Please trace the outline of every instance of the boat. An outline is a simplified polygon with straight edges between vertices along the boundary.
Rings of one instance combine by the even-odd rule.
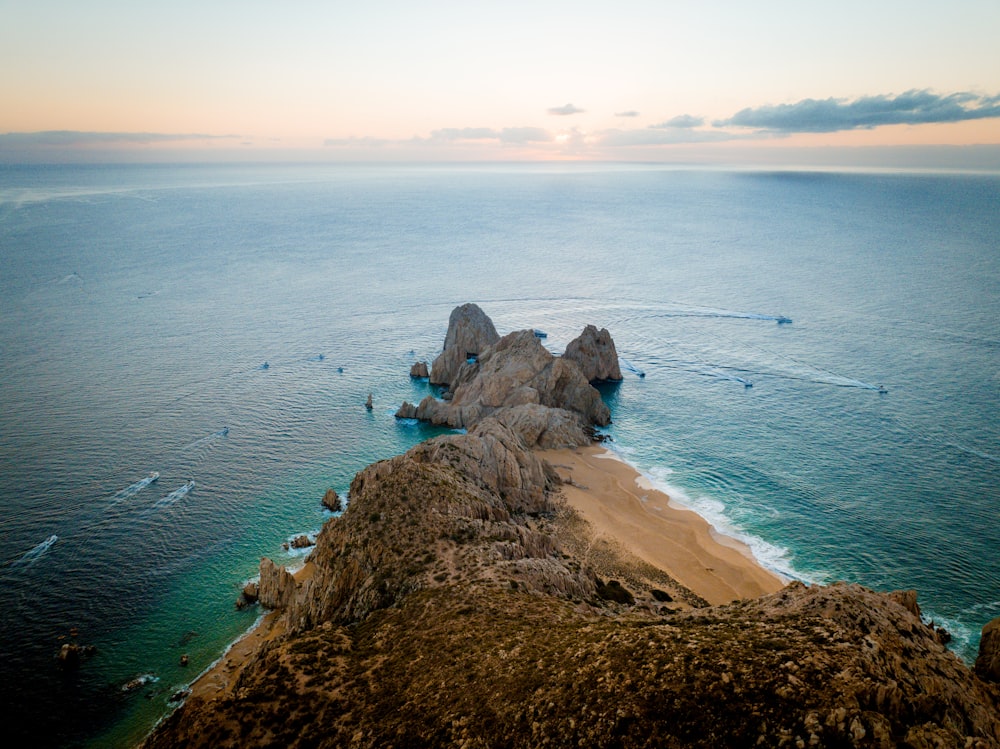
[[[791,319],[784,316],[779,316],[775,318],[778,325],[789,324],[793,323]]]
[[[149,483],[154,483],[158,480],[160,476],[159,472],[153,471],[149,476]]]
[[[534,329],[533,332],[536,338],[543,339],[547,338],[547,333],[543,331],[538,329]]]

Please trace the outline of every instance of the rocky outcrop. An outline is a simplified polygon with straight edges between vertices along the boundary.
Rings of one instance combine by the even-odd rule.
[[[987,625],[976,675],[945,648],[936,629],[923,623],[914,591],[881,594],[856,585],[812,586],[792,583],[773,595],[712,607],[662,572],[626,554],[595,534],[559,499],[559,474],[531,448],[577,439],[596,418],[583,393],[594,390],[575,362],[553,357],[526,331],[507,336],[481,351],[477,364],[463,366],[452,385],[451,413],[470,419],[468,432],[429,439],[400,456],[372,464],[354,476],[345,514],[323,526],[300,582],[268,559],[261,560],[259,594],[262,605],[279,610],[273,632],[238,672],[229,692],[194,693],[145,741],[145,747],[274,746],[301,747],[464,746],[468,747],[603,746],[642,747],[964,747],[1000,749],[1000,686],[986,680],[996,671],[998,625]]]
[[[332,512],[338,513],[343,511],[343,502],[341,498],[333,488],[326,489],[326,491],[321,501],[322,505]]]
[[[985,680],[996,683],[1000,683],[1000,617],[997,617],[986,624],[982,630],[979,651],[975,664],[975,670],[978,675]]]
[[[276,609],[284,609],[293,601],[296,591],[296,582],[293,576],[282,566],[276,564],[265,556],[260,562],[260,579],[258,585],[258,601],[267,608]]]
[[[410,377],[416,379],[429,378],[428,364],[424,360],[413,364],[410,370]]]
[[[623,380],[614,341],[607,329],[598,330],[594,325],[587,325],[582,334],[567,345],[563,358],[576,362],[589,382],[594,383]]]
[[[318,585],[304,586],[282,615],[291,631],[262,648],[243,669],[230,696],[192,696],[146,741],[146,747],[247,746],[331,747],[438,746],[818,747],[1000,747],[999,690],[973,675],[908,607],[910,598],[877,593],[857,585],[807,586],[795,582],[775,594],[714,608],[677,603],[685,593],[623,561],[606,584],[559,538],[571,522],[548,492],[531,490],[552,486],[550,474],[492,419],[478,433],[433,440],[403,456],[369,466],[352,483],[353,500],[342,521],[327,524],[314,555]]]
[[[525,405],[538,405],[576,413],[582,421],[581,427],[592,424],[603,426],[610,423],[610,413],[596,389],[592,387],[574,362],[552,355],[529,329],[508,334],[481,352],[476,362],[464,364],[450,387],[452,398],[446,401],[427,396],[417,407],[405,402],[396,415],[402,418],[416,418],[456,428],[468,428],[481,419],[502,409]]]
[[[497,341],[499,336],[490,318],[476,304],[468,303],[454,309],[450,315],[448,328],[442,352],[433,362],[430,374],[430,383],[440,385],[450,385],[467,359],[478,356],[484,349]]]

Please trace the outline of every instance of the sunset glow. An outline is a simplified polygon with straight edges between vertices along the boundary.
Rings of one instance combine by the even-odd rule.
[[[955,3],[850,2],[807,7],[786,2],[704,4],[637,0],[614,7],[588,2],[473,4],[445,1],[422,6],[386,0],[365,4],[303,2],[285,6],[269,2],[151,5],[105,0],[82,4],[58,0],[3,3],[5,22],[0,30],[0,97],[0,161],[111,158],[161,159],[191,158],[333,160],[489,160],[566,158],[672,161],[698,154],[732,154],[723,144],[775,148],[975,146],[1000,153],[1000,66],[996,65],[995,39],[1000,37],[1000,5],[990,0],[961,0]]]

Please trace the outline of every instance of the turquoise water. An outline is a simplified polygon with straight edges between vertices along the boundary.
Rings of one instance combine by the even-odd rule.
[[[956,653],[973,659],[980,626],[1000,612],[1000,529],[998,504],[1000,369],[1000,177],[985,175],[699,171],[625,166],[461,167],[116,166],[0,168],[0,537],[0,575],[6,599],[1,621],[0,698],[12,709],[14,738],[45,746],[128,745],[165,712],[169,695],[215,659],[260,613],[235,610],[234,600],[263,555],[296,564],[280,544],[298,533],[317,531],[327,515],[318,502],[327,486],[345,492],[355,471],[437,432],[392,418],[401,400],[418,400],[430,390],[406,376],[413,360],[432,359],[442,344],[450,310],[466,300],[479,303],[501,331],[539,327],[557,354],[588,322],[609,328],[628,367],[624,383],[603,393],[612,409],[614,447],[641,471],[752,547],[766,566],[808,581],[853,580],[878,589],[916,587],[926,615],[952,630]],[[72,630],[98,651],[75,672],[62,673],[53,657]],[[156,680],[125,692],[124,683],[146,673]],[[159,480],[126,492],[155,470]]]

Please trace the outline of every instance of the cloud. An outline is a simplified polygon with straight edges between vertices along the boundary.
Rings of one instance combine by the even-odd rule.
[[[58,130],[56,131],[24,132],[15,132],[0,134],[0,147],[21,147],[25,148],[94,146],[138,144],[142,145],[199,140],[237,139],[243,137],[236,135],[216,135],[192,133],[174,134],[139,132],[97,132]]]
[[[332,138],[324,140],[326,146],[353,148],[377,148],[388,147],[459,145],[467,143],[479,143],[490,142],[506,145],[520,145],[551,142],[554,138],[548,130],[536,127],[507,127],[500,129],[477,127],[464,127],[462,128],[443,128],[432,131],[428,137],[416,136],[408,139],[396,140],[367,137]]]
[[[572,103],[568,103],[560,107],[554,107],[547,110],[548,114],[559,116],[566,116],[584,112],[585,110],[575,107]]]
[[[675,117],[662,123],[650,126],[653,128],[661,129],[672,128],[695,128],[704,125],[704,118],[691,116],[693,115],[684,114]]]
[[[495,139],[499,137],[499,133],[495,130],[491,128],[481,128],[468,127],[464,128],[445,128],[433,131],[430,136],[430,140],[455,142],[456,141],[473,140]]]
[[[505,144],[510,144],[514,145],[519,144],[551,142],[554,137],[545,129],[534,127],[509,127],[503,129],[500,133],[500,141]]]
[[[722,131],[714,130],[703,131],[676,127],[671,128],[661,127],[632,130],[624,130],[616,129],[603,131],[598,134],[598,143],[603,146],[612,147],[651,146],[696,143],[709,143],[740,139],[747,137]]]
[[[629,111],[616,112],[614,116],[624,118],[632,118],[640,116],[640,112],[633,110],[627,110]]]
[[[927,90],[911,90],[897,96],[887,95],[866,96],[850,101],[843,99],[806,99],[792,104],[770,105],[743,109],[728,119],[712,122],[715,127],[734,126],[774,131],[783,133],[802,132],[831,132],[860,129],[870,129],[885,125],[946,123],[1000,117],[1000,96],[985,97],[966,92],[939,95]]]
[[[355,147],[370,148],[379,148],[392,145],[398,143],[398,141],[371,137],[366,136],[362,137],[351,136],[346,138],[328,138],[324,140],[324,146],[331,147],[344,147],[351,148]]]

